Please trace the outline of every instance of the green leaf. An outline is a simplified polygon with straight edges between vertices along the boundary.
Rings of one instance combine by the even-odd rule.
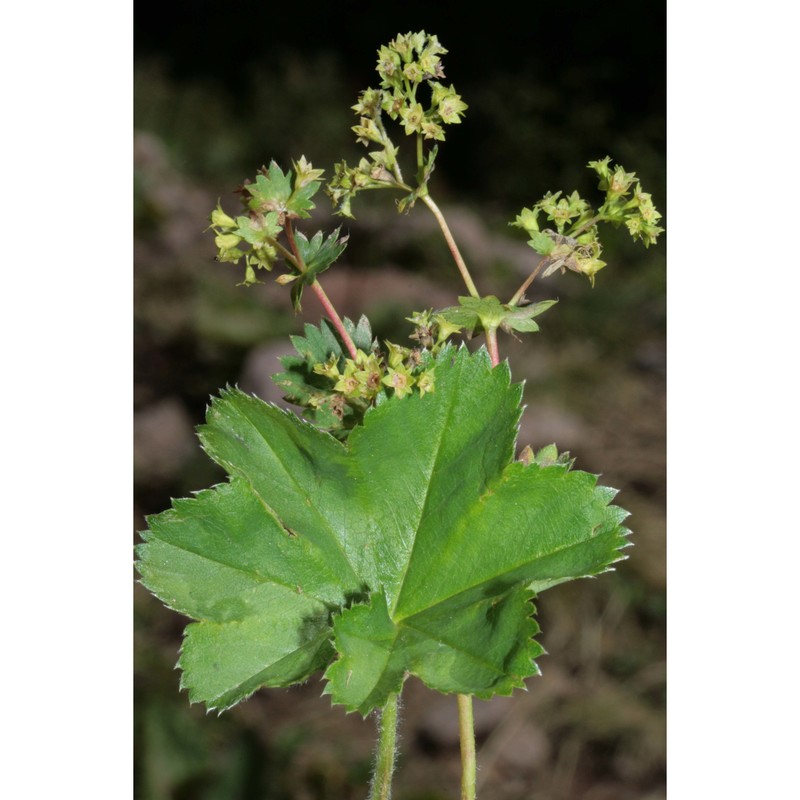
[[[282,212],[286,211],[286,205],[292,193],[292,174],[289,170],[285,175],[276,162],[272,161],[266,174],[260,173],[256,178],[256,183],[247,185],[246,190],[251,194],[251,199],[248,203],[248,207],[255,211],[264,212],[273,211]]]
[[[253,245],[261,244],[277,237],[281,231],[281,227],[278,221],[278,214],[275,212],[269,212],[263,215],[257,215],[255,219],[245,216],[240,216],[236,218],[236,234],[249,243]]]
[[[370,351],[377,342],[373,337],[370,322],[366,316],[362,314],[356,326],[348,317],[343,318],[343,323],[346,330],[356,347],[366,353]]]
[[[524,306],[506,306],[507,312],[500,326],[509,333],[512,329],[519,332],[535,332],[539,330],[538,324],[532,318],[539,315],[557,303],[557,300],[548,300]]]
[[[341,227],[340,227],[323,239],[323,234],[320,230],[309,240],[305,235],[298,231],[295,237],[298,250],[306,268],[303,278],[306,283],[310,285],[317,276],[329,268],[338,258],[347,246],[348,236],[339,237]]]
[[[302,232],[297,231],[295,235],[296,246],[306,268],[305,272],[298,276],[299,280],[292,286],[290,294],[295,312],[299,312],[301,308],[301,302],[304,286],[310,285],[316,280],[317,276],[329,268],[338,258],[347,246],[348,236],[339,237],[341,226],[323,239],[323,232],[319,231],[309,240]]]
[[[446,308],[436,313],[447,322],[465,328],[470,335],[480,326],[485,330],[501,328],[507,332],[514,330],[521,332],[535,332],[539,330],[538,324],[533,321],[533,317],[538,316],[558,301],[550,300],[524,306],[517,306],[501,303],[493,294],[482,298],[458,297],[460,306]]]
[[[324,665],[333,701],[365,714],[382,705],[411,673],[436,690],[488,696],[510,692],[538,670],[533,660],[541,653],[530,601],[535,593],[566,580],[602,572],[618,559],[628,531],[621,526],[626,512],[609,504],[616,492],[597,485],[596,477],[565,465],[513,462],[522,393],[504,363],[493,369],[485,349],[473,354],[447,346],[434,359],[435,392],[387,399],[366,414],[345,445],[288,413],[234,389],[214,400],[199,436],[207,453],[231,475],[231,483],[175,503],[174,509],[150,519],[138,563],[145,584],[169,605],[198,621],[188,627],[180,663],[191,698],[223,709],[259,687],[288,685]],[[309,352],[324,349],[321,341],[309,343]]]
[[[554,239],[545,232],[535,231],[531,231],[531,238],[528,243],[534,250],[544,256],[548,255],[552,252],[556,245]]]
[[[302,186],[295,190],[287,202],[286,207],[288,212],[293,216],[301,218],[309,218],[311,215],[307,212],[316,207],[311,199],[321,187],[321,182],[317,181],[313,181]]]
[[[343,603],[339,577],[331,572],[325,548],[292,534],[262,502],[246,482],[235,478],[232,483],[199,493],[195,499],[174,500],[173,509],[148,519],[150,529],[142,534],[145,543],[137,547],[138,567],[144,584],[169,607],[200,621],[188,627],[179,666],[184,670],[182,686],[188,689],[191,701],[203,701],[211,708],[224,709],[249,695],[261,685],[282,686],[302,680],[330,659],[328,610]]]

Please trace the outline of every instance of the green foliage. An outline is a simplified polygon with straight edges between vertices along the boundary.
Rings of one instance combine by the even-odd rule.
[[[324,238],[322,231],[318,231],[309,241],[303,233],[298,231],[295,237],[295,244],[300,260],[305,264],[305,270],[294,275],[285,277],[285,282],[296,281],[292,287],[291,296],[293,307],[296,312],[301,310],[302,291],[304,286],[309,286],[316,280],[317,276],[329,268],[338,258],[346,248],[348,237],[339,237],[340,227]]]
[[[550,300],[519,307],[501,303],[493,294],[482,298],[459,297],[459,306],[442,309],[438,313],[438,317],[445,321],[465,330],[472,336],[476,330],[495,330],[499,328],[509,333],[513,331],[524,332],[535,332],[539,330],[538,324],[532,319],[554,305],[558,301]]]
[[[615,491],[597,486],[595,477],[560,463],[513,462],[521,395],[506,366],[493,369],[484,350],[473,355],[447,346],[435,358],[436,392],[405,398],[392,397],[370,411],[345,445],[291,415],[237,390],[226,390],[212,405],[200,434],[204,450],[232,476],[229,483],[173,503],[173,509],[150,518],[138,554],[143,583],[167,605],[197,620],[187,627],[179,664],[191,699],[222,710],[240,701],[261,686],[290,686],[326,665],[327,691],[334,701],[365,714],[378,707],[413,673],[435,690],[488,696],[509,693],[537,670],[533,659],[543,651],[534,641],[533,594],[565,580],[601,572],[619,558],[627,532],[621,525],[625,512],[609,504]]]

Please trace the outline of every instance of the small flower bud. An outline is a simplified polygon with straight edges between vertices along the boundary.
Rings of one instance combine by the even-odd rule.
[[[236,247],[241,241],[241,237],[232,233],[220,234],[215,237],[215,243],[220,251],[231,250]]]
[[[211,212],[210,219],[212,226],[223,228],[236,228],[236,222],[222,210],[220,205],[218,204],[217,208]]]

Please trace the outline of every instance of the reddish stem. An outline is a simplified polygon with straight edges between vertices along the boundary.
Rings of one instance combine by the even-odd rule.
[[[497,333],[496,328],[487,328],[486,333],[487,348],[490,355],[492,366],[496,367],[500,361],[497,338]]]
[[[323,308],[339,334],[352,359],[357,360],[357,349],[332,303],[316,278],[309,286],[315,293],[322,304]],[[292,252],[295,258],[297,268],[301,274],[306,272],[306,266],[297,248],[291,220],[287,221],[284,229]]]
[[[324,309],[343,341],[352,359],[356,361],[357,355],[357,348],[346,330],[343,323],[323,289],[316,279],[310,286],[317,296],[321,303]]]

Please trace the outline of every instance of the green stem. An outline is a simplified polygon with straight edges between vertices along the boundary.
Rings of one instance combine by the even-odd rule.
[[[295,266],[301,273],[305,267],[301,268],[301,265],[298,265],[298,261],[294,254],[275,239],[269,239],[269,244],[276,248],[276,249],[287,262]]]
[[[576,238],[591,227],[591,226],[604,219],[604,217],[602,214],[598,214],[582,224],[576,229],[570,232],[568,235],[573,238]]]
[[[391,800],[391,785],[396,753],[396,737],[398,718],[398,694],[392,693],[388,698],[381,712],[379,724],[379,736],[375,767],[370,791],[369,800]]]
[[[471,695],[458,694],[457,698],[459,714],[459,730],[462,765],[461,800],[476,800],[476,758],[472,700]]]
[[[387,167],[392,170],[399,184],[403,185],[404,181],[400,167],[394,154],[395,150],[394,146],[385,129],[380,114],[374,119],[384,142],[384,148],[387,158]]]
[[[478,299],[480,296],[450,230],[444,217],[441,211],[431,197],[426,194],[420,198],[428,207],[434,215],[438,222],[448,246],[468,290],[471,296]]]

